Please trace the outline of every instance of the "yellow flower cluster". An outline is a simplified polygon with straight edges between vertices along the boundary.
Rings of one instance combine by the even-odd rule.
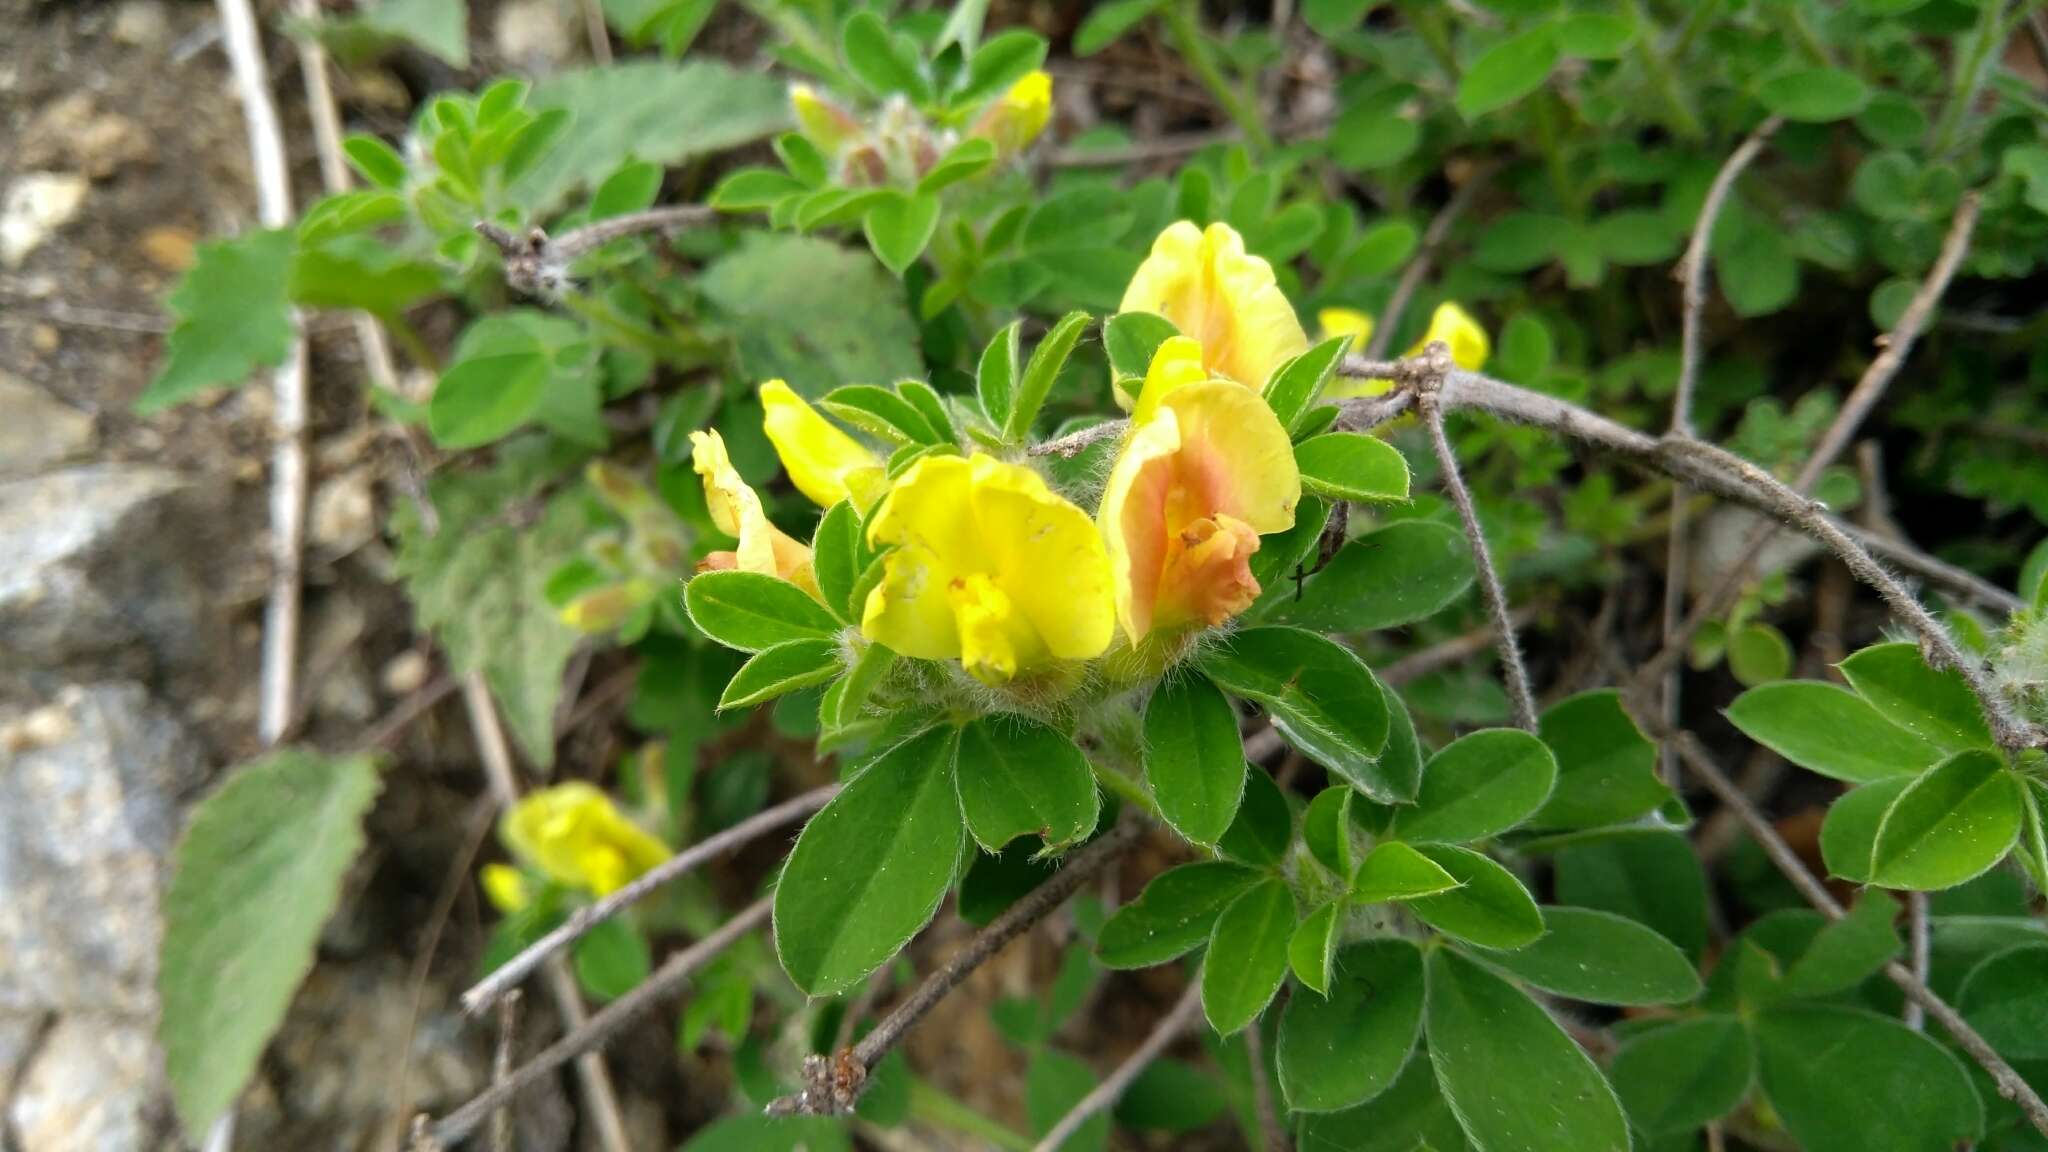
[[[564,888],[600,897],[612,893],[670,857],[668,846],[624,816],[601,789],[580,780],[531,793],[505,814],[498,834],[516,863],[486,865],[481,878],[486,896],[503,912],[516,913],[534,900],[529,877],[535,874]]]
[[[847,500],[863,512],[869,544],[886,549],[882,578],[859,608],[862,636],[907,657],[959,661],[969,674],[991,686],[1057,670],[1106,653],[1120,633],[1132,648],[1220,624],[1249,607],[1261,590],[1249,566],[1263,535],[1291,529],[1302,490],[1290,437],[1261,392],[1273,372],[1308,348],[1307,337],[1267,262],[1246,252],[1241,236],[1227,226],[1180,222],[1163,232],[1130,283],[1121,309],[1162,315],[1182,333],[1160,344],[1134,396],[1121,396],[1131,413],[1094,518],[1050,488],[1036,470],[985,454],[924,456],[890,482],[883,459],[829,422],[779,380],[762,385],[766,432],[796,488],[821,507]],[[734,568],[787,578],[817,596],[809,549],[769,524],[757,496],[732,469],[716,432],[695,434],[696,462],[717,526],[740,541],[736,551],[712,555],[704,567]],[[1482,361],[1486,334],[1451,304],[1427,339],[1449,339],[1464,364],[1475,336]]]

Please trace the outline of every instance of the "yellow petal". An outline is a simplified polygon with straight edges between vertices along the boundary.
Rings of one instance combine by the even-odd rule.
[[[1307,348],[1307,340],[1292,306],[1278,286],[1270,264],[1246,252],[1241,235],[1221,222],[1200,231],[1188,220],[1171,225],[1160,235],[1128,287],[1118,310],[1152,312],[1163,316],[1202,346],[1204,364],[1210,373],[1259,390],[1278,366]]]
[[[780,577],[799,585],[814,596],[818,596],[810,548],[781,531],[767,516],[758,495],[733,468],[720,433],[715,430],[692,432],[693,467],[703,480],[707,506],[716,528],[739,541],[734,553],[715,553],[704,563],[707,568],[728,568]]]
[[[1021,152],[1041,134],[1050,121],[1052,113],[1052,77],[1042,70],[1036,70],[1021,78],[999,98],[991,102],[976,121],[970,134],[988,139],[995,144],[1000,155],[1011,156]]]
[[[994,577],[1053,657],[1067,660],[1090,659],[1107,649],[1115,631],[1107,555],[1095,525],[1085,512],[1050,489],[1035,471],[978,454],[972,459],[974,510],[984,549],[995,565]]]
[[[852,499],[857,507],[866,508],[886,485],[884,460],[821,416],[782,380],[772,380],[760,386],[759,393],[764,411],[764,428],[794,486],[820,507],[829,507],[841,500]]]
[[[998,685],[1009,682],[1017,673],[1020,658],[1015,634],[1020,624],[1012,602],[986,573],[978,572],[948,585],[947,597],[958,623],[962,664],[969,673],[985,683]]]
[[[1375,328],[1375,320],[1371,314],[1359,310],[1343,307],[1322,308],[1318,313],[1318,322],[1321,338],[1325,340],[1339,336],[1348,335],[1354,338],[1350,349],[1357,352],[1370,340]]]
[[[605,793],[587,782],[576,781],[533,792],[508,811],[500,827],[501,838],[514,856],[561,885],[602,894],[634,879],[670,856],[666,845],[623,816]]]
[[[1163,398],[1174,389],[1206,381],[1210,377],[1202,362],[1202,349],[1198,342],[1187,336],[1174,336],[1161,343],[1150,363],[1138,398],[1132,409],[1131,418],[1136,425],[1151,420]]]
[[[1455,364],[1462,369],[1476,372],[1482,368],[1490,355],[1490,341],[1485,329],[1458,304],[1447,301],[1437,306],[1425,335],[1408,352],[1409,356],[1418,355],[1431,342],[1442,341],[1449,347]]]
[[[518,868],[510,865],[495,863],[484,866],[480,878],[482,888],[489,902],[502,913],[516,914],[531,904],[532,894],[524,872]]]

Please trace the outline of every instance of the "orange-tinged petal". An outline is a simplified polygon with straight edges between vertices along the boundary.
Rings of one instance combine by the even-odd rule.
[[[809,547],[784,533],[768,519],[758,495],[733,468],[721,436],[715,431],[692,432],[693,467],[703,480],[708,510],[716,528],[739,541],[733,553],[714,553],[698,566],[700,570],[728,568],[780,577],[799,585],[814,596],[818,595]]]
[[[1226,224],[1216,223],[1201,231],[1188,221],[1177,222],[1162,232],[1126,290],[1120,312],[1151,312],[1164,316],[1201,345],[1208,372],[1260,390],[1276,367],[1307,349],[1307,339],[1292,306],[1278,286],[1270,263],[1245,251],[1242,237]]]

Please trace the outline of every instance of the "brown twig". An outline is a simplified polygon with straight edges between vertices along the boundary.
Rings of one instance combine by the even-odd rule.
[[[769,918],[773,898],[763,898],[726,922],[715,931],[671,957],[646,980],[581,1023],[505,1079],[429,1126],[430,1137],[442,1146],[450,1146],[467,1137],[486,1117],[570,1060],[587,1056],[613,1039],[624,1028],[680,989],[695,973]]]
[[[1359,354],[1368,359],[1377,359],[1384,356],[1413,297],[1433,267],[1435,257],[1456,221],[1467,209],[1491,176],[1491,164],[1474,170],[1432,219],[1374,326],[1373,334]]]
[[[1818,910],[1831,920],[1842,919],[1845,910],[1749,799],[1719,768],[1690,732],[1663,733],[1673,740],[1685,764],[1725,806],[1735,811],[1750,834],[1787,879]],[[1912,969],[1893,961],[1884,968],[1885,975],[1939,1024],[1991,1076],[2001,1096],[2016,1104],[2036,1130],[2048,1136],[2048,1104],[1958,1012],[1930,989]]]
[[[499,1002],[499,1031],[493,1063],[493,1088],[502,1087],[510,1077],[515,1047],[516,1017],[519,995],[516,991]],[[491,1117],[491,1152],[512,1152],[512,1110],[508,1100],[494,1111]]]
[[[1254,1098],[1254,1110],[1257,1115],[1263,1152],[1288,1152],[1289,1144],[1276,1107],[1267,1068],[1262,1036],[1258,1022],[1254,1021],[1243,1033]]]
[[[1168,1046],[1190,1027],[1201,1013],[1200,983],[1192,983],[1175,1006],[1117,1068],[1053,1125],[1034,1147],[1033,1152],[1055,1152],[1091,1117],[1113,1106],[1139,1074],[1160,1056]]]
[[[1464,634],[1415,651],[1377,670],[1375,675],[1385,685],[1397,687],[1470,658],[1494,646],[1496,637],[1491,622]],[[1511,622],[1518,628],[1525,626],[1535,617],[1535,609],[1525,606],[1515,609],[1510,615]]]
[[[570,265],[578,258],[615,239],[651,232],[665,233],[702,225],[718,217],[715,209],[705,205],[674,205],[606,218],[552,238],[536,226],[522,236],[490,221],[477,221],[474,229],[500,252],[507,284],[519,292],[550,298],[560,295],[568,286]]]
[[[1517,725],[1530,733],[1537,730],[1537,709],[1502,583],[1457,461],[1444,430],[1440,396],[1452,362],[1448,346],[1439,341],[1430,344],[1421,358],[1432,363],[1430,375],[1418,389],[1419,411],[1438,462],[1444,491],[1456,508],[1468,542]]]
[[[707,838],[661,863],[625,886],[573,913],[563,924],[531,944],[464,993],[460,1001],[467,1012],[478,1015],[531,974],[534,969],[556,955],[597,926],[667,884],[714,859],[802,819],[817,811],[840,790],[837,784],[817,788],[765,810]]]
[[[830,1057],[812,1056],[805,1061],[803,1089],[771,1102],[764,1111],[772,1115],[842,1115],[851,1111],[865,1089],[867,1075],[936,1005],[1004,947],[1047,916],[1140,838],[1143,826],[1133,821],[1118,826],[1068,857],[1060,871],[1006,909],[921,983],[913,993],[854,1046]]]
[[[1928,979],[1931,961],[1931,944],[1929,900],[1925,892],[1913,891],[1907,893],[1908,947],[1911,971],[1916,979],[1924,984]],[[1924,1031],[1925,1007],[1916,1000],[1909,999],[1902,1014],[1905,1025],[1915,1031]]]

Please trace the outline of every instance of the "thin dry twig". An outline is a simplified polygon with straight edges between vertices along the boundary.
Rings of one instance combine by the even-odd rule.
[[[680,989],[689,978],[750,932],[768,921],[772,906],[772,898],[764,897],[727,921],[716,930],[673,956],[639,985],[572,1028],[567,1034],[497,1084],[429,1126],[430,1137],[441,1146],[451,1146],[468,1136],[493,1112],[573,1059],[587,1059],[629,1025]]]
[[[1174,1007],[1134,1051],[1117,1068],[1058,1121],[1034,1147],[1033,1152],[1055,1152],[1091,1117],[1113,1106],[1139,1074],[1159,1057],[1169,1045],[1188,1029],[1201,1014],[1200,984],[1191,984]]]
[[[1263,1040],[1258,1022],[1255,1021],[1242,1032],[1254,1095],[1254,1108],[1258,1118],[1263,1152],[1288,1152],[1289,1144],[1276,1107],[1267,1070]]]
[[[1911,970],[1917,980],[1924,984],[1928,979],[1931,962],[1930,903],[1926,892],[1914,891],[1907,893],[1908,939]],[[1903,1011],[1903,1022],[1914,1031],[1924,1030],[1925,1007],[1917,1001],[1909,999]]]
[[[1417,391],[1420,414],[1440,466],[1442,486],[1458,512],[1470,548],[1517,725],[1530,733],[1537,730],[1537,707],[1502,583],[1454,452],[1445,433],[1440,398],[1452,362],[1448,346],[1439,341],[1431,343],[1421,357],[1433,365],[1429,376]]]
[[[659,889],[704,864],[803,819],[823,807],[840,789],[835,783],[815,789],[767,809],[705,839],[656,866],[627,885],[593,903],[578,909],[560,926],[533,943],[464,993],[460,1002],[467,1013],[480,1014],[531,974],[533,970],[605,921]]]
[[[804,1087],[798,1092],[771,1102],[764,1110],[771,1115],[841,1115],[850,1113],[865,1089],[868,1074],[936,1005],[1002,949],[1056,909],[1137,840],[1144,829],[1135,820],[1119,826],[1069,856],[1060,871],[1006,909],[921,983],[917,989],[853,1047],[829,1057],[807,1057],[803,1072]]]
[[[1464,634],[1415,651],[1376,670],[1376,676],[1385,685],[1397,687],[1468,659],[1493,647],[1496,641],[1491,622]],[[1510,620],[1517,629],[1526,626],[1535,618],[1536,609],[1526,605],[1510,613]]]
[[[666,233],[702,225],[717,218],[716,210],[706,205],[672,205],[603,219],[552,238],[537,226],[520,235],[490,221],[478,221],[473,228],[501,253],[506,283],[518,292],[549,298],[557,297],[568,287],[570,266],[576,259],[615,239],[652,232]]]
[[[1433,267],[1435,258],[1451,228],[1467,209],[1493,173],[1492,165],[1485,165],[1473,172],[1433,217],[1374,326],[1373,333],[1359,354],[1368,359],[1377,359],[1384,356],[1412,298]]]
[[[1758,845],[1809,903],[1831,920],[1842,918],[1845,910],[1737,785],[1724,774],[1694,736],[1685,732],[1664,732],[1674,742],[1685,764],[1723,804],[1735,812]],[[1991,1076],[2001,1096],[2016,1104],[2036,1130],[2048,1136],[2048,1104],[1961,1015],[1928,987],[1925,981],[1904,965],[1893,961],[1884,968],[1885,975],[1939,1024]]]
[[[499,1027],[497,1046],[494,1054],[492,1083],[494,1087],[502,1087],[510,1077],[515,1048],[516,1024],[519,995],[516,990],[499,1003],[498,1019]],[[512,1110],[508,1102],[495,1109],[491,1117],[491,1152],[512,1152]]]

